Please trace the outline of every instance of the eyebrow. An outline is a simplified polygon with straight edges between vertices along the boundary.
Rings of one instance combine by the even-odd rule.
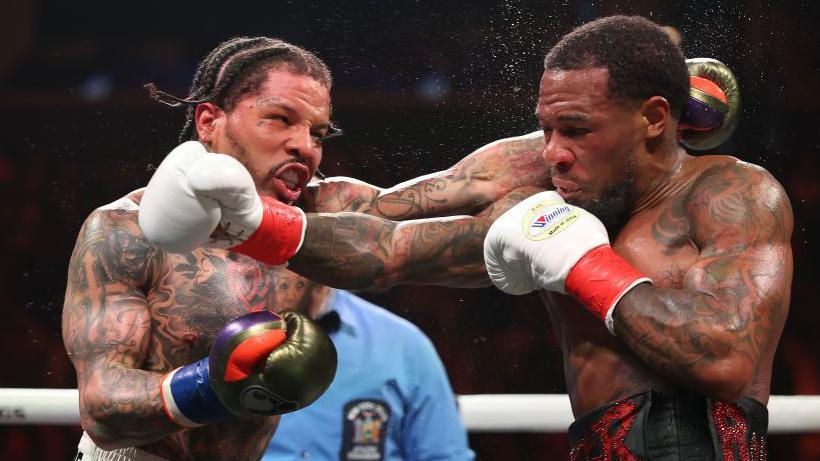
[[[565,114],[562,114],[557,117],[557,121],[562,122],[582,122],[591,120],[588,115],[580,113],[569,113]]]
[[[286,103],[281,102],[280,98],[275,97],[273,98],[261,99],[257,101],[257,107],[263,107],[276,106],[286,111],[290,115],[297,113],[296,109]],[[313,128],[318,129],[329,129],[332,123],[321,123],[323,124],[314,125]]]

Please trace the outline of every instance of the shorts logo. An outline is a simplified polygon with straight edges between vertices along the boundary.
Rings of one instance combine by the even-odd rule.
[[[390,415],[390,407],[386,402],[379,400],[355,400],[349,402],[344,406],[343,415],[343,436],[340,459],[346,461],[380,461],[384,459],[384,449]]]
[[[533,206],[525,213],[522,225],[522,230],[525,237],[531,240],[538,241],[544,240],[553,236],[562,231],[578,219],[579,215],[578,209],[559,201],[550,200],[537,203]]]

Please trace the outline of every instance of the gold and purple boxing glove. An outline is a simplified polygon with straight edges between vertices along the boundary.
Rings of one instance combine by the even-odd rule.
[[[734,131],[737,125],[740,106],[740,93],[736,79],[731,70],[722,62],[709,58],[695,58],[686,60],[690,78],[690,94],[684,111],[681,115],[678,127],[678,141],[688,149],[700,151],[713,149],[727,141]]]
[[[239,415],[276,415],[294,411],[310,404],[323,394],[332,382],[336,368],[336,350],[327,334],[311,320],[299,313],[283,312],[281,316],[267,311],[248,313],[233,320],[220,330],[212,346],[210,356],[199,361],[176,369],[162,379],[160,391],[166,414],[174,422],[184,427],[194,427],[226,420]]]

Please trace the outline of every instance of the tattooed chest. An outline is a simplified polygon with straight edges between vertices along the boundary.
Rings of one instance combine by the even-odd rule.
[[[613,243],[613,247],[627,260],[653,280],[656,285],[673,288],[682,287],[686,273],[698,257],[698,249],[690,237],[689,221],[680,207],[673,204],[635,216],[619,234]]]
[[[220,329],[230,320],[245,313],[267,309],[273,310],[276,304],[277,273],[275,268],[261,264],[244,257],[223,252],[202,251],[184,255],[173,255],[169,260],[164,274],[149,291],[148,300],[152,315],[152,340],[149,352],[150,368],[174,367],[206,356],[214,338]]]

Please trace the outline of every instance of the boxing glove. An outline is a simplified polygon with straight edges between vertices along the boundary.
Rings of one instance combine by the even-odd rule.
[[[269,197],[259,197],[251,175],[240,162],[227,155],[207,152],[200,142],[188,141],[175,148],[160,164],[143,192],[138,217],[139,225],[147,240],[171,252],[185,252],[204,245],[227,249],[244,254],[270,265],[282,265],[299,250],[304,237],[306,217],[301,209],[287,205]]]
[[[503,214],[491,225],[484,242],[484,256],[486,268],[492,283],[501,290],[510,294],[524,294],[539,288],[573,296],[604,322],[612,333],[612,311],[622,296],[639,283],[651,281],[614,252],[610,246],[607,232],[603,224],[594,216],[581,208],[568,204],[555,191],[547,191],[530,196]]]
[[[733,133],[737,125],[740,102],[740,95],[736,78],[728,67],[720,61],[708,58],[695,58],[686,60],[690,76],[690,95],[678,125],[678,141],[691,150],[709,150],[723,144]]]
[[[281,316],[267,311],[260,311],[241,316],[228,323],[216,336],[209,356],[195,363],[180,367],[163,377],[160,392],[166,414],[174,422],[184,427],[195,427],[225,420],[238,415],[277,415],[297,410],[315,401],[330,385],[335,375],[337,360],[335,347],[325,332],[307,317],[293,312],[283,312]]]

